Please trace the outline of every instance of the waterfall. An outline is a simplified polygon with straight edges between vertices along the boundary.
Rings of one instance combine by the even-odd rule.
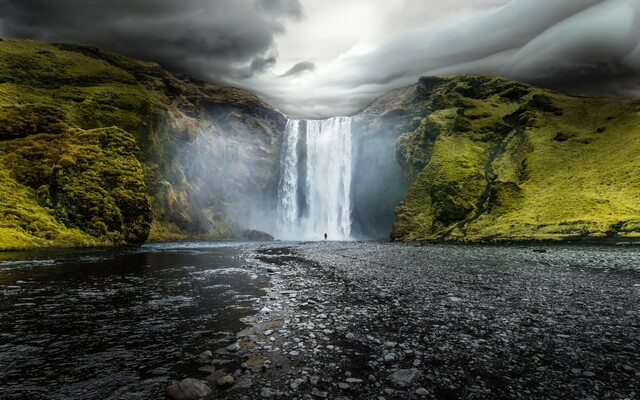
[[[336,117],[325,120],[289,120],[286,125],[281,156],[281,170],[278,197],[278,236],[283,239],[300,240],[321,240],[325,232],[330,239],[340,240],[349,239],[351,231],[351,193],[352,161],[351,117]]]

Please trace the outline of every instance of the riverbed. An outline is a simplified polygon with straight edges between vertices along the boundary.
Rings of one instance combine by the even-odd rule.
[[[213,399],[311,398],[358,399],[637,399],[640,385],[640,249],[635,247],[597,246],[487,246],[325,241],[304,243],[221,244],[191,243],[145,246],[141,249],[4,254],[0,255],[1,328],[0,361],[0,398],[163,399],[165,387],[190,376],[210,386]]]

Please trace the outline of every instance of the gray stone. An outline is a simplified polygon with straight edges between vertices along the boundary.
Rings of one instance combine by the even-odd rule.
[[[389,380],[397,387],[406,387],[412,384],[415,379],[419,374],[418,370],[414,368],[410,369],[401,369],[395,372],[389,376]]]
[[[421,387],[421,388],[416,389],[415,393],[420,396],[427,396],[429,395],[429,391],[426,389]]]
[[[265,398],[269,398],[274,396],[276,393],[271,389],[266,387],[261,389],[261,397]]]
[[[328,396],[328,392],[320,391],[319,389],[315,388],[313,388],[312,393],[311,391],[312,396],[323,398],[327,398]]]
[[[227,386],[232,385],[235,381],[234,377],[230,375],[225,375],[217,380],[217,384],[220,386]]]
[[[192,378],[187,378],[180,381],[180,382],[170,386],[166,390],[167,396],[175,400],[198,400],[208,396],[212,393],[212,390],[206,385],[200,381]]]
[[[241,349],[241,347],[238,343],[234,343],[232,344],[227,346],[226,349],[229,352],[236,352]]]
[[[169,372],[169,370],[165,368],[156,368],[152,370],[151,369],[151,374],[156,375],[167,375]]]
[[[207,360],[212,358],[213,356],[212,352],[209,350],[203,351],[205,352],[200,353],[199,357],[202,359]]]
[[[396,354],[394,353],[388,353],[384,354],[384,361],[386,362],[390,362],[396,360]]]
[[[293,390],[297,390],[304,382],[304,380],[299,378],[297,379],[296,379],[290,384],[290,388]]]

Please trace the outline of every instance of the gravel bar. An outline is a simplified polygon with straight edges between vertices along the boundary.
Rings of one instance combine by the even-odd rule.
[[[202,371],[208,374],[203,380],[213,389],[212,399],[324,399],[636,399],[640,397],[640,248],[628,247],[502,245],[498,246],[431,244],[422,245],[378,242],[317,242],[313,243],[278,243],[247,249],[249,261],[270,273],[272,286],[258,304],[259,314],[244,320],[251,326],[238,334],[237,342],[214,352]]]

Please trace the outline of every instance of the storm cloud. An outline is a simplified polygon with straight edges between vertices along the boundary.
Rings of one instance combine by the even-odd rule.
[[[141,58],[158,61],[169,69],[222,83],[251,89],[283,111],[295,117],[323,117],[353,113],[387,90],[413,83],[422,75],[476,73],[498,75],[568,92],[640,97],[640,0],[426,0],[328,0],[321,2],[314,0],[140,0],[136,1],[62,0],[0,0],[0,34],[7,36],[89,44]]]
[[[640,97],[640,2],[635,0],[514,0],[508,4],[414,30],[382,43],[369,51],[358,54],[347,53],[323,70],[319,69],[313,81],[296,82],[296,90],[269,88],[271,100],[275,103],[289,103],[287,111],[292,114],[320,117],[331,114],[349,114],[359,109],[374,97],[390,89],[414,83],[421,75],[452,74],[486,74],[503,76],[566,92],[632,97]],[[296,98],[298,91],[306,94]],[[259,88],[261,82],[256,82],[255,88]]]
[[[92,45],[134,57],[156,61],[171,70],[217,81],[224,81],[228,78],[247,78],[266,71],[274,64],[277,52],[274,45],[274,36],[284,31],[284,23],[288,20],[302,18],[302,8],[297,0],[114,0],[110,1],[94,0],[0,0],[0,33],[5,36]]]

